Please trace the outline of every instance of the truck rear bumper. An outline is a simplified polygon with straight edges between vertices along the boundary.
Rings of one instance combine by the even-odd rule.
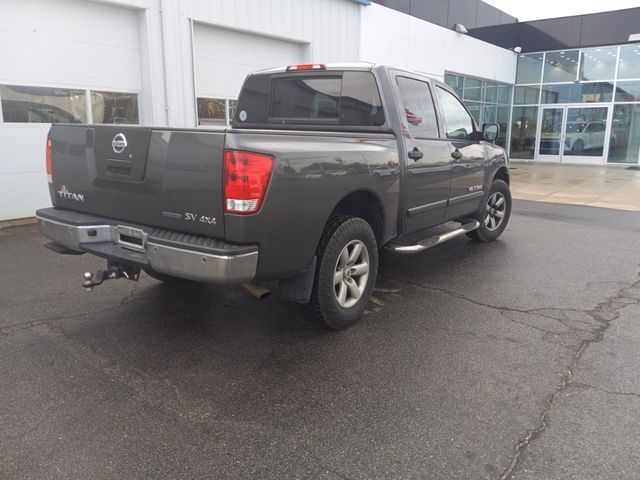
[[[196,281],[219,284],[235,284],[249,282],[255,278],[258,261],[259,251],[257,246],[234,245],[215,239],[120,222],[116,220],[88,215],[72,211],[47,208],[35,212],[40,232],[56,244],[77,252],[87,252],[105,258],[119,260],[150,268],[157,272]]]

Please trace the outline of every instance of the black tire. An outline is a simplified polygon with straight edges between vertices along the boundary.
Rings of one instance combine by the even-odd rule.
[[[160,273],[155,271],[149,267],[143,267],[142,270],[148,275],[156,280],[160,281],[169,285],[173,284],[174,285],[186,284],[191,283],[195,283],[193,281]]]
[[[577,152],[582,152],[584,149],[584,142],[580,139],[579,139],[575,141],[572,147],[572,151]]]
[[[337,330],[345,328],[355,323],[364,311],[372,294],[377,275],[378,263],[378,248],[374,232],[369,224],[360,217],[340,216],[332,217],[327,224],[320,240],[317,252],[318,259],[310,302],[305,307],[307,314],[320,321],[330,328]],[[360,292],[360,297],[356,298],[352,294],[354,287]],[[368,264],[366,274],[358,273],[364,270],[363,264]],[[336,284],[334,280],[342,275],[343,279]],[[343,298],[341,295],[344,288],[347,292]],[[345,250],[347,257],[341,257]],[[342,261],[348,257],[348,262]]]
[[[512,199],[508,184],[502,180],[497,179],[493,182],[489,193],[476,217],[480,224],[479,228],[466,234],[474,241],[485,242],[495,241],[504,231],[508,223],[510,217],[512,205]],[[504,209],[501,204],[497,209],[492,203],[498,203],[500,198],[504,199]],[[497,224],[497,216],[500,212],[503,215]],[[493,217],[493,222],[489,219]]]

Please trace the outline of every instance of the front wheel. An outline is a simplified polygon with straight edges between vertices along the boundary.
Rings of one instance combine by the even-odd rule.
[[[492,185],[486,202],[481,208],[478,214],[479,228],[466,234],[473,240],[483,242],[489,242],[495,240],[502,234],[506,227],[510,217],[512,203],[512,199],[508,184],[502,180],[494,180]]]
[[[336,216],[328,222],[318,247],[318,261],[311,298],[306,308],[310,315],[322,321],[329,327],[337,330],[350,326],[361,316],[371,296],[376,279],[378,266],[378,249],[374,232],[366,221],[358,217]]]

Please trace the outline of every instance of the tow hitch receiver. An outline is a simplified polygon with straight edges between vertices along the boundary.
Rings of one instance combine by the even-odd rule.
[[[95,275],[90,272],[84,273],[84,277],[82,285],[86,291],[90,292],[95,287],[107,280],[125,278],[134,281],[138,281],[140,274],[140,267],[135,265],[123,263],[117,263],[109,261],[105,270],[98,270]]]

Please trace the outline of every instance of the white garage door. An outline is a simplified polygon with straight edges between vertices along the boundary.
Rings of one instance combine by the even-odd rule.
[[[198,104],[199,124],[204,125],[226,124],[225,109],[232,107],[247,74],[257,70],[278,66],[301,63],[303,44],[242,32],[198,24],[194,24],[194,35],[195,77]]]
[[[45,172],[45,140],[50,121],[80,121],[109,122],[124,118],[122,105],[127,102],[137,117],[137,94],[141,89],[141,64],[138,31],[138,16],[136,11],[88,1],[66,0],[21,0],[13,2],[1,2],[0,15],[0,98],[2,105],[0,120],[0,220],[34,216],[35,209],[50,205]]]

